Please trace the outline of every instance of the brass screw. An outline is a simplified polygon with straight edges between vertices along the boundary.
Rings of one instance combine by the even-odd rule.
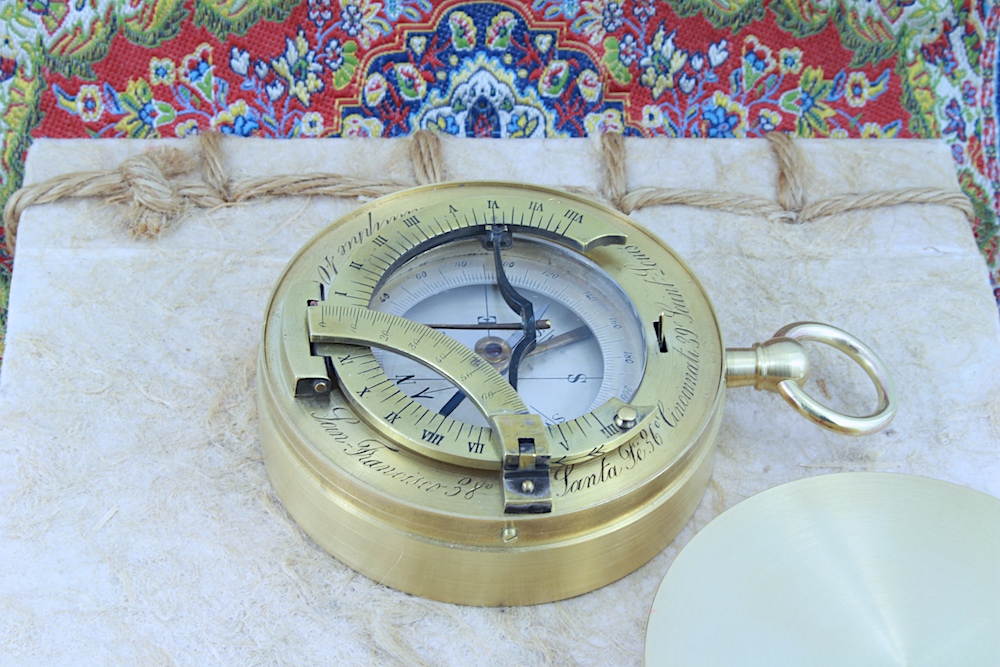
[[[616,426],[621,430],[627,430],[632,428],[636,425],[638,416],[636,410],[630,406],[622,406],[617,412],[614,419]]]
[[[313,389],[315,393],[320,394],[326,393],[329,389],[329,386],[326,380],[318,379],[313,384]]]
[[[522,482],[521,487],[522,492],[529,493],[533,492],[535,487],[534,483],[530,480],[526,480]]]

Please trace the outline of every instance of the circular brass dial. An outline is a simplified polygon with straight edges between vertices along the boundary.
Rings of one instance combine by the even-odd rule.
[[[515,197],[498,187],[477,196],[467,189],[438,204],[425,206],[419,215],[414,214],[386,226],[368,242],[362,244],[332,282],[326,293],[327,301],[366,307],[373,301],[387,279],[409,260],[430,249],[447,250],[450,241],[483,236],[485,230],[500,224],[518,233],[550,239],[576,253],[599,247],[626,246],[624,233],[599,216],[583,213],[580,206],[559,211],[547,211],[543,202]],[[458,422],[419,405],[390,383],[387,377],[376,370],[361,386],[343,385],[359,412],[398,443],[433,458],[473,467],[498,468],[501,458],[491,430]],[[554,446],[552,454],[560,465],[610,452],[629,437],[613,423],[624,402],[613,396],[605,404],[572,420],[549,425],[548,436]],[[615,353],[623,366],[646,366],[641,374],[663,372],[667,365],[659,358],[647,360],[641,331]],[[622,396],[630,396],[640,411],[640,425],[651,417],[658,398],[658,384],[650,382],[637,386],[618,387]],[[351,374],[346,365],[371,360],[346,348],[330,349],[331,362],[338,377],[343,378]],[[637,264],[612,276],[642,294],[643,288],[632,278],[648,272]],[[594,297],[599,291],[595,286],[586,295]],[[433,367],[433,354],[423,355]],[[646,257],[645,253],[633,247],[632,251]],[[595,322],[593,326],[605,326],[607,322]]]
[[[530,186],[490,183],[468,183],[418,188],[372,202],[321,232],[294,257],[277,285],[268,309],[258,375],[263,446],[271,480],[291,513],[318,542],[347,564],[387,584],[433,598],[472,604],[525,604],[563,598],[590,590],[627,574],[664,548],[693,512],[709,476],[712,446],[724,396],[724,353],[715,316],[700,283],[665,244],[618,213],[586,198]],[[621,387],[607,402],[572,419],[540,427],[528,407],[511,400],[509,412],[492,410],[491,428],[459,421],[421,404],[384,372],[366,345],[381,344],[442,372],[446,349],[425,334],[401,341],[378,340],[384,328],[371,316],[342,338],[322,338],[323,309],[367,312],[393,274],[428,252],[443,253],[475,240],[490,248],[490,233],[502,254],[533,237],[598,268],[628,298],[640,350],[622,346],[614,353],[642,365],[637,387]],[[449,369],[442,373],[483,408],[500,385]],[[542,510],[537,486],[544,476],[548,497]],[[555,317],[551,336],[566,334]]]

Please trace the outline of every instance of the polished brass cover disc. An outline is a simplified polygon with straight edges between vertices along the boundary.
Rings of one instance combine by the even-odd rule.
[[[535,604],[582,594],[629,574],[664,548],[690,518],[706,487],[725,394],[725,355],[714,312],[702,287],[681,260],[663,242],[618,213],[586,198],[531,186],[469,182],[417,188],[371,202],[322,231],[295,256],[280,279],[268,305],[259,360],[258,391],[263,450],[270,479],[289,512],[315,540],[338,559],[379,582],[428,598],[475,605]],[[536,309],[513,313],[511,292],[529,295]],[[523,353],[517,393],[504,380],[515,375],[519,345]],[[516,340],[530,329],[538,344],[529,349]],[[506,294],[479,307],[476,294]],[[458,330],[446,336],[429,327]]]
[[[683,549],[665,576],[653,604],[646,639],[646,664],[671,666],[838,665],[919,665],[980,666],[1000,664],[1000,499],[953,484],[913,476],[877,473],[848,473],[809,478],[771,489],[740,503],[711,522]]]

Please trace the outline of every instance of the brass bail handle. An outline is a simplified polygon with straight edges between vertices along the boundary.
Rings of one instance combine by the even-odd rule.
[[[726,350],[726,387],[752,386],[780,394],[792,407],[809,420],[824,428],[848,435],[867,435],[881,430],[891,422],[897,410],[896,392],[892,378],[883,361],[866,345],[851,335],[833,326],[815,322],[801,322],[788,325],[778,330],[770,341],[754,344],[753,348],[732,348]],[[873,413],[865,416],[846,415],[826,407],[807,394],[802,386],[809,374],[809,364],[805,349],[799,341],[809,341],[827,344],[847,355],[861,367],[873,382],[878,396],[878,405]]]

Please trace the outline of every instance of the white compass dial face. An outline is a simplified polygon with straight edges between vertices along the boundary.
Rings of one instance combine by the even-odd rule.
[[[579,254],[552,243],[516,237],[512,247],[502,252],[504,271],[515,290],[532,302],[536,320],[548,328],[538,328],[535,350],[523,358],[517,372],[517,390],[531,412],[541,415],[548,424],[560,423],[590,412],[614,397],[628,403],[641,383],[645,361],[645,348],[641,324],[628,296],[600,267]],[[476,241],[460,241],[437,246],[399,267],[375,292],[370,307],[438,328],[478,353],[507,377],[512,350],[522,338],[521,317],[506,304],[498,286],[493,254]],[[408,396],[434,411],[474,425],[487,424],[477,410],[452,384],[423,365],[397,354],[377,349],[373,351],[388,377]]]

